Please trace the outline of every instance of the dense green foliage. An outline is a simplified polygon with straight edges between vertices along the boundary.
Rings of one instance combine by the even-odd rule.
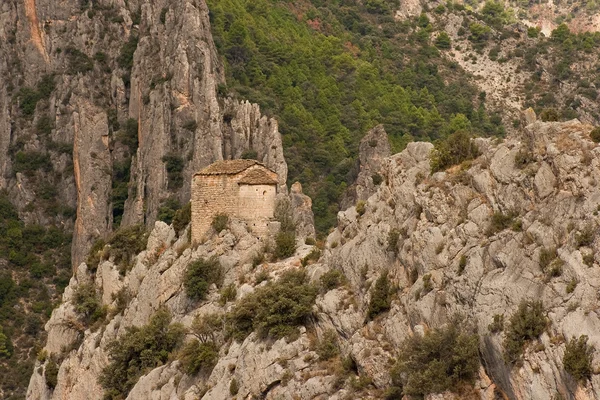
[[[191,203],[189,202],[180,209],[175,212],[173,219],[173,227],[178,234],[180,232],[187,227],[191,220]]]
[[[320,278],[321,286],[324,291],[328,291],[338,287],[341,285],[345,278],[341,270],[333,269],[324,273]]]
[[[416,334],[409,338],[402,344],[397,362],[391,373],[393,386],[397,387],[405,395],[422,397],[432,393],[439,393],[449,390],[456,390],[459,384],[473,384],[479,368],[478,344],[479,340],[477,334],[468,330],[460,319],[456,318],[447,326],[426,332],[424,336]]]
[[[275,219],[280,223],[280,230],[276,236],[275,243],[274,256],[278,259],[282,259],[290,257],[295,254],[296,246],[296,227],[293,216],[291,202],[287,199],[282,199],[277,201],[277,202],[274,214]]]
[[[563,366],[565,370],[579,382],[583,382],[590,379],[593,372],[592,366],[594,347],[587,343],[588,339],[587,335],[583,335],[578,338],[573,338],[567,342],[563,359]]]
[[[479,151],[476,145],[472,142],[469,134],[464,129],[452,134],[445,139],[436,142],[432,155],[431,162],[431,166],[432,172],[440,171],[449,167],[475,158],[479,155]],[[468,127],[468,121],[464,120],[463,121]]]
[[[196,340],[194,340],[187,343],[182,350],[180,359],[187,374],[192,375],[202,371],[210,371],[216,365],[218,358],[218,347],[212,342],[202,343]]]
[[[328,360],[339,355],[340,353],[339,342],[338,344],[337,333],[333,330],[326,330],[323,334],[322,338],[318,342],[315,350],[320,360]]]
[[[309,284],[305,271],[290,271],[283,274],[279,280],[258,288],[252,293],[244,297],[243,301],[237,304],[229,317],[229,333],[235,340],[242,340],[255,330],[261,338],[279,338],[292,335],[297,332],[297,327],[305,323],[307,319],[312,313],[312,307],[316,299],[317,289]]]
[[[485,134],[496,134],[502,132],[497,119],[491,120],[486,113],[482,103],[476,104],[476,92],[456,66],[445,61],[428,39],[432,28],[426,18],[401,24],[393,19],[394,7],[382,1],[309,2],[297,7],[290,2],[261,0],[209,0],[209,7],[214,39],[220,53],[225,59],[229,92],[258,103],[266,113],[277,115],[283,136],[290,181],[300,180],[308,195],[312,196],[317,228],[323,233],[335,223],[338,198],[355,176],[354,166],[357,155],[359,141],[366,131],[378,123],[383,123],[396,151],[413,138],[434,140],[453,132],[451,122],[458,114],[470,122],[472,130]],[[442,35],[438,44],[444,48],[448,43]]]
[[[381,275],[377,280],[371,292],[371,298],[369,304],[367,315],[367,319],[370,320],[381,313],[389,310],[391,306],[391,290],[388,275],[388,271],[383,271]]]
[[[100,298],[96,292],[94,283],[88,283],[86,284],[80,284],[76,289],[73,295],[73,301],[75,310],[79,315],[82,320],[86,323],[92,323],[102,318],[106,315],[106,310],[102,307]]]
[[[70,243],[72,238],[62,230],[50,224],[46,227],[34,224],[26,224],[19,217],[17,211],[10,201],[8,193],[0,190],[0,355],[0,390],[5,390],[6,398],[15,398],[10,393],[24,392],[31,373],[36,352],[33,348],[40,345],[43,338],[43,327],[69,280],[71,275]],[[54,194],[50,185],[40,185],[40,196],[37,201],[50,204],[51,200],[45,198]]]
[[[58,382],[58,376],[59,368],[56,362],[52,359],[50,359],[45,366],[44,373],[46,384],[50,389],[54,389]]]
[[[200,259],[195,261],[188,265],[185,273],[184,284],[185,289],[188,296],[193,299],[202,300],[205,298],[209,288],[213,283],[219,286],[222,284],[223,276],[222,267],[216,258],[212,258],[208,259]]]
[[[110,364],[103,369],[98,381],[105,390],[105,400],[124,399],[142,374],[167,362],[170,354],[180,343],[184,335],[184,328],[178,324],[171,324],[171,316],[167,310],[160,309],[151,319],[147,325],[140,327],[129,327],[126,332],[117,339],[109,344],[107,348],[109,353]]]
[[[541,302],[532,302],[522,301],[517,310],[511,317],[508,325],[506,329],[506,334],[504,342],[506,361],[510,363],[516,363],[520,358],[526,344],[538,338],[548,325],[548,321],[544,314],[543,306]]]

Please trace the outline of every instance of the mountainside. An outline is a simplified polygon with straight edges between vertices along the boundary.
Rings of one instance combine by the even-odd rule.
[[[588,138],[592,127],[572,121],[563,123],[536,122],[504,141],[476,140],[481,156],[445,171],[430,174],[431,143],[410,143],[402,153],[383,158],[378,172],[382,179],[369,199],[339,214],[339,226],[330,234],[322,249],[300,242],[294,256],[275,262],[259,257],[266,249],[240,221],[230,220],[227,227],[202,244],[190,246],[185,230],[178,237],[172,227],[157,221],[144,250],[134,258],[131,270],[121,276],[111,248],[106,249],[97,267],[81,265],[66,291],[62,302],[47,325],[49,338],[28,389],[28,399],[103,398],[103,389],[116,387],[101,372],[108,365],[112,373],[136,351],[153,357],[134,344],[131,332],[147,332],[165,309],[172,318],[171,330],[186,329],[185,341],[215,347],[213,355],[169,348],[170,355],[150,361],[149,367],[127,373],[126,392],[112,392],[108,398],[141,399],[151,398],[220,399],[232,398],[402,398],[396,393],[423,394],[451,389],[440,398],[474,398],[547,399],[559,394],[563,398],[598,399],[597,356],[586,369],[573,369],[568,360],[574,345],[585,334],[588,346],[600,346],[597,294],[600,278],[596,261],[600,167],[600,148]],[[418,346],[436,346],[439,334],[449,340],[445,349],[464,372],[455,376],[452,370],[438,370],[424,354],[419,369],[404,366],[402,355]],[[205,297],[194,298],[189,284],[191,266],[199,261],[221,269],[224,277],[209,287]],[[108,307],[106,316],[87,326],[80,289],[91,284],[97,307]],[[291,295],[298,308],[280,301]],[[48,379],[50,364],[54,364],[54,381]],[[454,321],[461,314],[465,319],[457,326]],[[303,270],[313,286],[302,280]],[[417,344],[422,334],[429,342]]]
[[[536,317],[553,341],[537,345],[540,365],[509,358],[515,369],[500,365],[502,311],[507,323],[521,296],[515,294],[495,313],[495,336],[485,339],[486,320],[477,302],[506,283],[501,279],[485,284],[494,241],[472,229],[489,224],[524,229],[515,240],[523,245],[523,256],[544,269],[543,277],[533,274],[542,294],[563,288],[578,299],[566,306],[569,315],[593,300],[581,294],[584,280],[593,286],[592,268],[583,272],[560,265],[572,243],[586,243],[580,252],[585,264],[593,264],[594,227],[586,221],[593,214],[595,153],[586,135],[600,120],[598,100],[600,35],[596,2],[467,1],[463,2],[382,1],[140,0],[7,0],[0,9],[0,398],[24,399],[28,380],[32,398],[81,398],[90,385],[117,399],[130,389],[132,398],[145,398],[168,377],[178,393],[196,399],[206,389],[208,398],[240,395],[314,397],[382,397],[429,386],[408,381],[407,367],[391,359],[406,357],[403,340],[411,332],[430,332],[464,342],[457,349],[474,349],[475,332],[480,339],[481,358],[468,351],[454,356],[469,363],[436,388],[450,387],[466,396],[473,377],[482,388],[490,378],[507,397],[529,398],[525,388],[534,381],[536,396],[544,397],[558,386],[566,398],[577,387],[562,367],[561,333],[567,340],[571,334],[556,295],[545,294],[543,306],[553,324]],[[255,158],[278,173],[281,233],[270,243],[258,243],[239,221],[229,220],[226,230],[197,247],[186,241],[192,174],[219,159]],[[140,362],[125,383],[97,381],[113,352],[112,338],[122,337],[136,343],[163,334],[164,342],[133,358]],[[224,269],[205,301],[186,292],[186,270],[192,264],[203,270],[214,254]],[[449,291],[433,267],[458,281],[455,303],[438,300],[432,311],[420,310],[428,292]],[[299,308],[286,309],[282,321],[267,313],[258,317],[240,304],[259,307],[264,296],[285,309],[290,301],[276,297],[279,292],[291,295]],[[403,245],[421,247],[439,240],[438,231],[423,221],[434,216],[443,237],[458,231],[452,252],[439,242],[431,259]],[[309,278],[288,273],[238,302],[271,274],[307,267]],[[472,195],[489,205],[475,213],[456,208]],[[222,313],[197,322],[181,348],[181,323],[190,328],[196,314]],[[539,212],[556,239],[537,239]],[[584,165],[569,164],[552,150],[571,151]],[[595,315],[586,308],[577,323],[592,328]],[[569,343],[584,361],[589,355],[582,341]],[[251,381],[264,367],[280,378]],[[463,193],[451,202],[438,191],[444,187]],[[430,176],[459,162],[463,155],[479,160]],[[583,382],[591,374],[584,364],[576,377]],[[530,106],[542,122],[531,125],[533,113],[521,113]],[[492,162],[496,154],[508,151],[508,160]],[[358,335],[377,342],[372,352]],[[456,312],[476,319],[462,325]],[[515,155],[520,168],[511,169],[514,149],[523,146]],[[391,312],[387,315],[388,291],[394,292]],[[388,319],[397,325],[394,332],[384,329]],[[486,273],[467,276],[475,265]],[[164,294],[152,292],[160,280]],[[122,364],[115,376],[128,376]],[[128,336],[129,326],[143,327]],[[448,272],[457,263],[461,274]],[[155,375],[137,380],[151,369]],[[285,344],[282,337],[301,339]],[[405,167],[391,167],[400,158]],[[592,393],[593,385],[577,393]],[[570,190],[577,202],[564,195]]]

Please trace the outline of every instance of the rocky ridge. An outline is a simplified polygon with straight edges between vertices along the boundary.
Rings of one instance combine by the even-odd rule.
[[[146,249],[136,257],[133,269],[122,278],[111,259],[101,263],[94,277],[82,263],[46,327],[48,333],[47,354],[62,355],[57,386],[52,392],[46,387],[42,362],[35,370],[29,386],[28,399],[103,398],[96,381],[102,368],[108,363],[107,344],[131,326],[142,326],[160,306],[167,306],[175,320],[189,327],[194,315],[230,310],[234,303],[219,304],[219,291],[213,286],[206,302],[195,303],[188,299],[181,285],[185,268],[194,259],[215,255],[225,268],[225,284],[235,283],[238,302],[265,283],[257,283],[258,274],[267,273],[275,280],[285,270],[304,268],[315,283],[328,270],[340,270],[347,280],[343,286],[318,294],[311,323],[301,329],[298,339],[263,342],[253,333],[241,343],[230,341],[219,350],[219,360],[209,376],[187,376],[176,359],[143,375],[127,398],[230,399],[231,382],[235,380],[239,398],[260,397],[270,399],[381,398],[390,381],[390,361],[405,338],[445,325],[457,312],[472,320],[480,337],[481,365],[472,398],[547,399],[559,393],[565,398],[598,399],[599,375],[593,373],[591,382],[579,385],[562,369],[566,340],[584,333],[596,348],[600,348],[597,295],[600,284],[597,253],[598,206],[600,202],[600,148],[587,136],[592,128],[575,120],[563,123],[535,122],[507,140],[475,139],[482,155],[472,162],[430,175],[431,143],[410,143],[403,152],[384,158],[378,172],[383,178],[360,214],[354,206],[338,214],[339,226],[328,236],[321,259],[311,264],[302,261],[314,248],[301,242],[294,256],[278,262],[265,262],[253,269],[252,258],[264,245],[250,235],[243,223],[232,221],[229,228],[196,247],[187,244],[187,234],[177,237],[171,226],[156,222]],[[503,333],[491,333],[488,328],[495,315],[503,314],[508,319],[522,300],[541,299],[550,324],[535,343],[526,347],[521,366],[510,367],[503,360]],[[112,296],[124,287],[132,294],[126,307],[95,330],[72,323],[78,319],[73,307],[73,291],[91,278],[108,308],[117,308]],[[336,332],[343,356],[353,359],[354,367],[341,378],[331,363],[320,361],[313,344],[331,328]],[[366,323],[365,316],[372,292],[369,288],[385,269],[395,288],[390,311]],[[540,252],[554,248],[561,273],[550,275],[540,265]],[[510,215],[511,223],[500,228],[493,227],[494,215]],[[458,399],[451,392],[427,398]],[[586,230],[593,234],[585,243],[579,239]],[[396,241],[389,240],[391,231],[399,233]],[[592,364],[595,372],[600,367],[597,356]]]

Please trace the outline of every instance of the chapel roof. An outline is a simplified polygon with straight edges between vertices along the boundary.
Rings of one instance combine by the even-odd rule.
[[[267,171],[273,172],[262,163],[258,161],[249,159],[237,159],[233,160],[223,160],[217,161],[201,170],[195,174],[204,176],[211,175],[236,175],[256,165],[262,167],[249,172],[243,177],[240,183],[253,184],[275,184],[278,182],[269,175]]]
[[[257,185],[276,185],[278,182],[264,169],[254,169],[247,172],[238,182],[238,184]]]

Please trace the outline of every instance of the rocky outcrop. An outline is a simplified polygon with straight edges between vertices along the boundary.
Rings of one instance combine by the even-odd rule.
[[[224,90],[224,71],[211,36],[208,9],[204,1],[128,3],[100,2],[90,10],[74,0],[55,5],[43,0],[32,1],[6,6],[1,18],[3,28],[0,33],[3,42],[11,44],[0,49],[0,71],[5,78],[0,84],[0,188],[9,191],[23,217],[30,222],[59,224],[70,229],[74,222],[55,215],[45,215],[41,207],[33,212],[25,207],[35,198],[38,180],[55,180],[61,203],[78,210],[73,231],[72,263],[74,267],[80,265],[95,239],[106,237],[114,228],[113,166],[130,163],[130,179],[121,224],[126,225],[141,224],[153,225],[159,208],[167,198],[176,198],[181,203],[189,202],[191,175],[216,160],[242,157],[249,149],[255,152],[257,158],[279,174],[280,192],[286,192],[287,167],[276,120],[261,115],[258,105],[228,98]],[[39,173],[36,180],[23,178],[18,182],[13,166],[15,153],[21,150],[50,154],[52,169]],[[23,87],[37,88],[43,73],[54,76],[55,89],[39,102],[31,116],[23,115],[18,104],[9,100]],[[137,121],[137,149],[134,138],[129,138],[128,150],[133,157],[127,158],[122,132],[127,120]],[[41,117],[48,117],[53,128],[49,138],[42,135],[35,126]]]
[[[377,191],[377,187],[382,181],[382,177],[380,173],[384,159],[390,156],[391,150],[388,138],[383,125],[378,125],[369,131],[361,141],[359,147],[359,172],[355,182],[348,189],[341,202],[341,210],[346,209],[359,201],[364,201]]]
[[[252,334],[242,342],[230,341],[220,348],[218,362],[210,374],[188,376],[177,359],[144,374],[129,393],[128,400],[151,398],[226,399],[235,390],[240,397],[303,399],[380,398],[389,384],[391,363],[404,339],[444,325],[455,313],[467,316],[480,337],[481,365],[473,391],[474,398],[549,399],[559,392],[563,398],[597,399],[600,376],[594,373],[590,383],[575,384],[561,365],[567,339],[584,334],[597,349],[600,345],[600,319],[596,314],[596,294],[600,286],[597,259],[597,211],[600,200],[600,148],[587,137],[591,127],[574,121],[562,123],[534,122],[521,135],[499,142],[479,138],[476,142],[483,154],[466,169],[453,168],[430,175],[431,143],[410,143],[403,152],[381,160],[382,182],[367,200],[362,214],[353,207],[339,213],[339,226],[328,236],[323,256],[312,264],[305,258],[315,247],[304,245],[289,259],[252,266],[256,255],[264,246],[241,221],[231,220],[229,228],[195,248],[189,248],[186,232],[177,238],[172,228],[161,222],[155,224],[146,250],[137,256],[132,270],[122,277],[110,259],[101,263],[93,277],[82,263],[46,328],[48,332],[47,353],[61,356],[57,387],[50,392],[44,383],[42,363],[33,371],[28,399],[102,398],[96,377],[108,362],[106,345],[129,327],[144,325],[159,307],[166,306],[177,321],[189,327],[194,316],[231,310],[233,303],[219,303],[219,293],[213,286],[205,302],[195,303],[188,299],[181,285],[186,265],[200,257],[216,256],[225,270],[225,284],[233,283],[237,289],[236,302],[256,289],[258,273],[276,279],[284,271],[303,267],[316,284],[326,271],[341,270],[347,282],[338,288],[320,291],[314,307],[312,321],[292,340],[265,341]],[[537,341],[526,347],[521,366],[506,365],[503,356],[504,333],[488,330],[494,315],[504,315],[507,322],[522,300],[542,300],[550,325]],[[94,331],[80,324],[72,304],[75,287],[93,278],[104,305],[115,308],[114,294],[125,289],[131,296],[127,306]],[[393,289],[391,309],[370,322],[365,318],[374,282],[387,270]],[[321,361],[316,345],[325,332],[335,332],[343,358],[352,365],[343,370],[339,361]],[[560,273],[549,274],[539,263],[541,250],[556,248],[556,262],[561,264]],[[493,215],[507,215],[511,222],[495,226]],[[444,393],[428,399],[455,399],[457,395]],[[291,196],[304,196],[295,184]],[[599,360],[595,356],[593,367],[596,372]]]

